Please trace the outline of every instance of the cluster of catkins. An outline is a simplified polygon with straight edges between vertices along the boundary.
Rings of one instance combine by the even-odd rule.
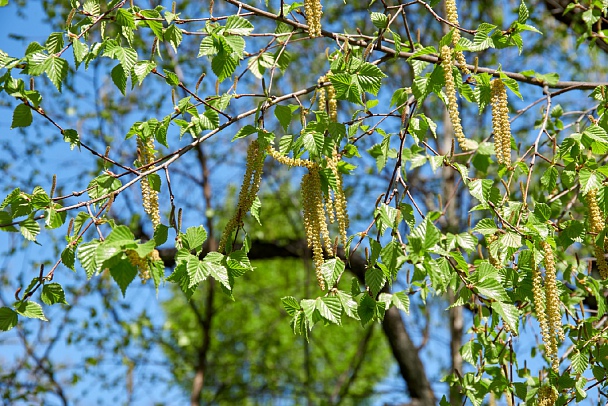
[[[161,260],[158,250],[154,249],[151,253],[144,257],[140,257],[136,250],[127,250],[126,253],[127,258],[132,265],[137,268],[140,279],[144,283],[151,278],[150,269],[150,263]]]
[[[234,215],[229,221],[225,228],[219,243],[218,251],[221,252],[225,251],[228,240],[236,229],[242,226],[244,217],[251,208],[259,190],[262,175],[265,156],[265,151],[259,147],[259,143],[256,139],[248,146],[247,156],[246,169],[240,191],[236,211]]]
[[[150,216],[152,223],[155,229],[160,223],[160,214],[158,196],[158,192],[152,188],[147,177],[143,177],[140,182],[141,184],[143,207],[146,213]],[[150,136],[144,141],[141,137],[137,136],[137,160],[140,166],[146,166],[155,160],[154,139]],[[145,169],[149,170],[154,168],[153,164]]]
[[[305,0],[304,5],[305,13],[309,28],[309,34],[312,38],[321,36],[321,28],[322,6],[320,0]]]
[[[324,262],[324,253],[329,257],[334,257],[334,250],[327,223],[337,222],[341,241],[344,245],[346,241],[346,232],[349,222],[346,207],[347,203],[343,189],[342,175],[338,170],[339,154],[335,150],[331,157],[326,157],[326,167],[330,169],[336,180],[336,186],[332,197],[332,190],[324,193],[321,182],[321,165],[306,159],[292,158],[284,155],[269,146],[267,150],[268,154],[279,162],[290,167],[305,167],[309,171],[302,177],[301,186],[304,225],[308,247],[312,249],[317,281],[322,290],[326,288],[321,269]]]
[[[554,254],[551,245],[545,241],[541,241],[540,245],[544,253],[544,262],[545,272],[544,287],[540,269],[536,266],[534,267],[533,282],[533,289],[534,305],[541,330],[542,337],[545,344],[547,357],[552,361],[552,368],[555,372],[559,372],[558,341],[562,341],[565,339],[561,319],[559,294],[557,286],[557,274]]]

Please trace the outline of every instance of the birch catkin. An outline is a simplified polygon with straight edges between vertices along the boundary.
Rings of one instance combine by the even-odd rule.
[[[140,182],[141,185],[143,205],[144,211],[150,216],[154,229],[160,224],[160,216],[158,196],[158,192],[151,187],[147,176],[142,178]],[[141,137],[137,137],[137,160],[142,167],[148,165],[155,160],[154,140],[152,137],[148,137],[144,142]],[[153,169],[153,165],[147,168],[146,170]]]
[[[446,0],[445,4],[447,20],[452,24],[457,27],[460,27],[459,20],[456,3],[456,0]],[[462,51],[456,51],[455,58],[459,68],[466,74],[470,74],[469,70],[466,66],[466,60]],[[453,31],[452,42],[454,48],[458,43],[461,37],[460,32],[456,27]]]
[[[506,87],[501,79],[495,79],[491,81],[491,94],[492,120],[493,130],[497,157],[499,164],[510,166],[511,162],[511,130],[508,113],[508,107]]]
[[[588,218],[589,226],[589,230],[593,235],[594,240],[593,245],[598,268],[601,276],[604,279],[608,278],[608,265],[605,258],[604,244],[598,244],[595,237],[602,232],[604,228],[604,224],[603,215],[597,201],[597,189],[592,189],[586,194],[585,198],[588,208],[589,213]]]
[[[446,90],[447,104],[449,116],[454,130],[454,135],[462,149],[466,151],[471,149],[467,144],[467,140],[462,127],[458,109],[456,94],[456,90],[454,78],[452,71],[453,61],[452,62],[451,48],[445,45],[441,49],[441,62],[444,72]]]
[[[321,36],[321,28],[322,6],[320,0],[305,0],[304,5],[306,18],[309,28],[309,34],[312,38]]]
[[[259,190],[263,170],[263,166],[265,155],[264,151],[259,148],[257,139],[248,146],[247,157],[246,170],[241,187],[236,211],[234,215],[229,221],[225,228],[220,241],[218,251],[220,252],[224,251],[229,238],[235,230],[243,224],[243,219],[245,215],[251,208]]]

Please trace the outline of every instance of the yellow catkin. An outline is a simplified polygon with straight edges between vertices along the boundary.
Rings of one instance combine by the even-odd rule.
[[[537,395],[537,406],[553,406],[558,398],[558,394],[556,390],[551,386],[546,385],[539,388]]]
[[[158,192],[151,188],[148,178],[145,177],[140,180],[141,185],[143,206],[144,210],[150,216],[154,229],[160,224],[160,214],[158,198]],[[147,165],[155,160],[154,140],[151,136],[144,141],[139,137],[137,137],[137,159],[141,167]],[[155,167],[152,165],[146,169],[146,171]]]
[[[446,10],[447,20],[452,24],[458,27],[460,26],[459,21],[456,3],[456,0],[446,0],[445,6]],[[456,51],[455,59],[458,64],[461,70],[466,74],[470,74],[469,70],[466,66],[466,60],[462,51]],[[452,43],[455,47],[457,45],[461,37],[459,29],[454,29],[452,39]]]
[[[335,211],[335,217],[338,223],[340,237],[340,241],[344,244],[346,243],[347,237],[346,231],[349,225],[349,220],[347,210],[347,204],[343,187],[343,179],[341,174],[338,169],[338,163],[340,159],[338,152],[334,150],[331,158],[328,158],[327,165],[331,170],[336,180],[336,189],[334,195],[333,207]]]
[[[290,167],[305,167],[311,169],[317,166],[316,164],[309,160],[297,158],[292,158],[281,154],[281,153],[270,146],[268,146],[266,151],[270,156],[278,162],[282,164],[286,165]]]
[[[551,340],[551,334],[547,318],[546,307],[546,299],[540,267],[535,266],[534,268],[532,280],[533,286],[533,295],[535,312],[538,320],[541,332],[541,335],[547,349],[549,349]]]
[[[462,127],[457,104],[455,83],[452,70],[453,60],[452,62],[451,48],[447,46],[443,46],[441,49],[441,64],[443,68],[446,85],[446,93],[449,116],[454,130],[454,135],[462,149],[466,151],[471,149],[468,144]]]
[[[544,252],[545,276],[545,285],[546,307],[547,321],[550,337],[550,341],[547,347],[547,354],[552,361],[552,368],[555,372],[559,373],[559,358],[557,353],[558,341],[563,341],[565,338],[562,326],[559,294],[557,286],[557,279],[555,259],[553,251],[550,245],[546,241],[542,241],[541,246]]]
[[[305,0],[304,3],[305,14],[309,28],[309,34],[312,38],[321,36],[321,28],[322,6],[320,0]]]
[[[605,246],[607,242],[606,239],[602,245],[596,243],[596,236],[603,231],[605,222],[601,211],[597,202],[597,189],[592,189],[586,194],[585,198],[588,208],[589,213],[588,217],[589,225],[589,231],[593,233],[594,249],[595,256],[597,261],[597,265],[601,276],[604,279],[608,278],[608,265],[605,258]]]
[[[335,96],[335,89],[332,84],[328,88],[327,92],[328,102],[328,113],[330,121],[335,122],[337,122],[337,100]]]
[[[141,258],[135,250],[127,250],[126,253],[127,258],[132,265],[137,268],[138,272],[140,278],[142,283],[144,283],[151,278],[150,267],[150,262],[159,261],[161,260],[158,250],[154,249],[150,254],[143,258]]]
[[[318,167],[310,169],[302,178],[301,187],[304,221],[304,225],[308,246],[312,249],[317,281],[321,289],[325,290],[325,284],[321,269],[324,262],[323,247],[325,243],[325,250],[330,256],[332,252],[331,242],[327,226],[327,222],[323,205],[323,195],[321,188],[320,176]]]
[[[263,166],[265,155],[264,151],[259,148],[258,140],[251,143],[248,147],[246,169],[239,195],[236,211],[234,215],[229,221],[225,228],[219,243],[218,251],[223,252],[230,237],[237,228],[242,226],[244,216],[251,208],[259,190],[263,170]]]
[[[319,110],[321,110],[325,111],[326,109],[326,91],[325,87],[320,87],[317,92],[318,92],[318,100]],[[326,79],[326,78],[327,77],[323,76],[318,79],[318,85],[322,86]]]
[[[506,88],[502,80],[498,79],[493,79],[491,85],[492,123],[496,149],[496,153],[499,164],[510,166],[511,162],[511,130],[508,113],[508,105]]]

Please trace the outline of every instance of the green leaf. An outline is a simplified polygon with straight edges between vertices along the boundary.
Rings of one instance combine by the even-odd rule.
[[[75,271],[75,266],[74,268],[75,260],[75,249],[74,245],[70,244],[68,244],[68,246],[63,250],[61,254],[61,258],[62,262],[65,266],[73,271]]]
[[[32,124],[33,118],[31,108],[24,104],[19,104],[15,109],[13,114],[11,128],[12,129],[19,127],[27,127]]]
[[[303,135],[303,142],[304,146],[309,153],[314,156],[321,156],[322,154],[325,140],[324,135],[320,133],[315,131],[307,132]]]
[[[129,72],[135,65],[138,59],[138,55],[136,50],[132,48],[128,47],[121,47],[117,42],[113,40],[106,41],[106,47],[104,52],[104,56],[107,56],[118,60],[122,66],[125,72]]]
[[[231,141],[235,141],[236,140],[258,132],[257,128],[251,125],[244,125],[246,126],[240,128],[234,136]]]
[[[300,311],[300,306],[296,299],[292,296],[286,296],[288,297],[283,297],[281,300],[284,308],[288,314],[289,315],[293,317],[294,316]]]
[[[516,306],[512,304],[496,301],[491,304],[492,309],[498,313],[506,323],[509,327],[512,332],[516,333],[518,332],[518,328],[519,312]]]
[[[141,85],[146,76],[150,73],[156,68],[156,63],[153,61],[139,61],[132,67],[132,74],[137,80],[138,85],[142,86]],[[132,84],[134,81],[132,77]]]
[[[57,212],[56,208],[51,207],[45,211],[45,223],[48,229],[53,229],[58,228],[64,224],[67,216],[67,212],[63,211],[64,212]]]
[[[64,304],[68,304],[65,298],[65,293],[62,287],[59,283],[51,283],[49,284],[45,284],[42,289],[41,298],[45,304],[50,305],[57,303]]]
[[[249,21],[242,17],[236,15],[232,15],[227,18],[225,28],[225,32],[228,34],[244,36],[249,35],[253,31],[254,27]]]
[[[69,65],[66,60],[56,56],[52,55],[44,62],[45,72],[51,81],[55,86],[60,93],[62,89],[62,81],[66,78],[68,71]]]
[[[377,67],[377,66],[367,62],[362,64],[362,65],[358,73],[358,81],[363,91],[373,94],[375,96],[377,96],[380,89],[381,84],[381,80],[387,76]]]
[[[20,231],[23,236],[28,240],[32,241],[36,241],[36,237],[40,232],[40,226],[37,221],[32,218],[28,218],[20,223]]]
[[[321,272],[327,284],[330,288],[334,286],[341,276],[345,269],[345,265],[340,258],[334,258],[329,260],[325,261],[321,267]]]
[[[371,297],[367,294],[364,294],[360,300],[357,312],[361,322],[362,326],[364,326],[368,323],[373,320],[376,313],[376,301]]]
[[[122,260],[110,268],[110,274],[114,280],[119,286],[121,290],[123,297],[125,297],[127,288],[134,280],[138,273],[137,268],[131,264],[128,260]]]
[[[524,24],[527,20],[529,18],[530,14],[523,0],[522,0],[519,7],[518,14],[518,22],[522,24]]]
[[[113,82],[123,95],[126,95],[127,77],[122,65],[118,64],[112,69],[111,73],[111,77]]]
[[[498,272],[493,266],[486,262],[483,262],[478,268],[478,269],[471,279],[478,293],[490,299],[503,302],[507,302],[509,298],[504,288],[501,284]]]
[[[229,277],[227,268],[220,264],[212,262],[203,261],[203,265],[204,265],[208,272],[215,280],[219,282],[228,290],[232,290],[232,288]]]
[[[122,185],[120,180],[108,174],[103,174],[96,178],[95,178],[89,183],[88,190],[89,197],[92,199],[100,198],[106,196],[120,188]]]
[[[60,52],[64,46],[63,32],[55,32],[50,34],[46,42],[45,43],[45,47],[51,55]]]
[[[370,16],[371,20],[374,25],[375,26],[380,29],[386,29],[388,25],[388,18],[385,14],[377,12],[372,12]]]
[[[471,195],[481,202],[483,204],[487,204],[490,194],[493,182],[491,179],[475,179],[468,184]]]
[[[35,302],[31,301],[27,301],[18,303],[15,309],[18,314],[30,318],[36,318],[44,321],[48,321],[43,312],[41,305]]]
[[[366,271],[365,276],[365,280],[366,286],[368,286],[370,290],[371,295],[375,298],[386,283],[386,278],[384,272],[380,269],[376,267],[372,267]]]
[[[397,240],[393,240],[383,247],[380,253],[380,256],[384,265],[386,266],[390,274],[385,276],[391,276],[393,279],[396,278],[398,271],[401,267],[405,259],[405,254],[402,245]]]
[[[292,119],[293,111],[291,107],[282,105],[276,105],[274,112],[275,116],[285,131],[287,131]]]
[[[166,78],[166,83],[174,87],[179,85],[180,81],[178,76],[173,72],[166,69],[163,69],[164,74],[165,72]]]
[[[144,20],[143,23],[148,26],[159,40],[164,40],[163,33],[163,26],[162,22],[157,20],[162,18],[159,12],[155,10],[141,10],[140,12],[143,16],[147,18],[147,20]]]
[[[10,330],[17,325],[18,319],[18,314],[14,311],[8,307],[0,307],[0,331],[6,331]]]
[[[134,235],[128,227],[124,225],[120,225],[115,227],[112,231],[106,238],[104,242],[105,244],[114,243],[117,245],[129,245],[133,244],[135,239]]]
[[[400,310],[404,311],[404,312],[409,314],[409,310],[410,302],[409,296],[406,292],[402,291],[401,292],[397,292],[392,295],[391,301],[394,306]]]
[[[212,70],[217,76],[219,81],[221,82],[232,75],[236,69],[238,62],[237,60],[225,52],[221,52],[216,56],[212,60]]]
[[[582,374],[586,371],[589,364],[589,359],[588,354],[582,353],[577,349],[575,349],[570,356],[571,360],[571,364],[573,369],[576,374]]]
[[[120,8],[117,11],[115,18],[117,23],[121,26],[122,26],[130,28],[135,28],[135,22],[133,14],[124,9]]]
[[[542,174],[541,179],[541,183],[547,192],[551,192],[555,189],[558,177],[558,172],[555,166],[551,166]]]
[[[88,280],[92,277],[94,273],[98,271],[98,266],[95,260],[95,254],[97,249],[100,244],[99,240],[93,240],[86,243],[81,244],[78,248],[78,252],[77,256],[83,268],[85,269]]]
[[[332,83],[336,92],[336,99],[347,100],[356,104],[361,104],[361,90],[358,83],[356,81],[353,81],[354,76],[346,74],[341,73],[330,76],[329,79]]]
[[[187,263],[187,270],[189,279],[189,283],[188,287],[191,288],[196,287],[200,282],[205,280],[209,274],[209,269],[206,268],[204,263],[195,256],[190,256],[190,257]]]
[[[341,320],[342,306],[339,298],[335,297],[324,297],[322,298],[317,298],[315,302],[315,307],[323,318],[335,324],[341,325]]]
[[[165,40],[168,41],[173,48],[177,54],[177,49],[181,43],[183,37],[181,29],[176,26],[175,24],[171,24],[166,30],[164,34]]]
[[[184,244],[184,247],[191,251],[199,252],[204,242],[207,238],[207,233],[203,226],[189,227],[184,235],[183,234],[182,240]]]
[[[353,298],[353,296],[345,292],[338,290],[337,295],[347,316],[353,318],[357,320],[360,319],[357,312],[358,306],[357,302]]]
[[[601,187],[601,178],[594,172],[590,171],[586,169],[582,169],[579,173],[579,178],[583,195],[586,195],[590,190],[597,189]]]

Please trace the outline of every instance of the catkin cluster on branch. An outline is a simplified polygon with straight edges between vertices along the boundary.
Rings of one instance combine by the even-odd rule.
[[[553,406],[558,398],[558,394],[556,390],[551,386],[546,385],[541,387],[540,387],[537,393],[537,406]]]
[[[596,240],[596,236],[603,231],[605,223],[603,214],[602,213],[597,202],[597,190],[592,188],[585,197],[589,212],[588,220],[589,222],[589,231],[593,234],[594,242],[594,251],[600,275],[603,279],[608,278],[608,265],[605,258],[605,247],[608,243],[608,239],[604,239],[604,244],[598,244]]]
[[[136,250],[127,250],[126,255],[128,260],[133,266],[137,268],[140,279],[144,283],[151,278],[150,267],[150,263],[156,261],[160,261],[161,259],[158,250],[154,249],[150,254],[145,257],[140,257]]]
[[[333,250],[328,228],[324,207],[324,200],[321,185],[320,175],[318,167],[309,168],[309,172],[303,176],[301,183],[301,187],[303,210],[303,218],[305,231],[308,245],[313,251],[313,260],[315,267],[317,280],[321,289],[325,290],[325,284],[321,270],[324,261],[323,248],[328,255],[332,254]]]
[[[459,21],[456,3],[456,0],[446,0],[445,6],[446,10],[447,20],[456,27],[460,27]],[[469,70],[466,66],[466,60],[462,51],[456,51],[456,56],[455,54],[456,61],[462,71],[466,74],[470,74]],[[457,45],[461,37],[460,32],[458,29],[454,29],[452,39],[452,43],[455,47]]]
[[[552,248],[549,243],[542,241],[540,244],[544,252],[545,277],[543,290],[541,271],[535,266],[533,277],[533,290],[534,304],[537,317],[541,330],[542,337],[545,344],[546,352],[547,357],[551,360],[552,368],[555,372],[559,372],[558,341],[563,341],[565,338],[562,326],[559,294],[557,286],[557,273],[554,255]]]
[[[316,277],[320,288],[324,290],[326,286],[321,270],[325,258],[324,254],[330,257],[334,257],[334,249],[327,224],[337,222],[341,241],[345,245],[347,237],[346,233],[349,223],[347,211],[347,204],[344,192],[342,175],[337,168],[341,157],[335,149],[331,157],[326,158],[326,167],[330,169],[336,180],[334,192],[329,187],[326,195],[323,190],[321,180],[321,166],[309,160],[289,157],[282,154],[270,146],[267,149],[268,154],[282,164],[292,167],[305,167],[309,171],[302,177],[301,186],[304,226],[308,247],[312,249],[314,266],[316,271]]]
[[[318,101],[319,105],[319,109],[326,111],[329,117],[330,121],[337,122],[337,101],[335,95],[335,89],[332,85],[328,85],[326,91],[326,87],[321,87],[318,91],[319,97]],[[327,80],[327,76],[323,76],[318,79],[318,84],[321,85]]]
[[[304,6],[306,19],[309,27],[309,34],[311,38],[317,37],[321,36],[321,28],[322,6],[320,0],[304,0]]]
[[[246,169],[240,191],[236,211],[234,215],[229,221],[225,228],[219,243],[218,251],[223,252],[230,237],[237,228],[242,226],[244,217],[251,208],[259,190],[262,175],[265,156],[264,150],[260,149],[257,139],[251,143],[248,148],[247,155]]]
[[[327,165],[331,170],[336,180],[336,189],[333,195],[333,202],[331,196],[331,190],[328,191],[328,195],[326,198],[326,208],[330,219],[330,223],[337,221],[339,229],[340,240],[343,245],[346,243],[347,237],[346,231],[349,225],[349,220],[347,210],[346,208],[347,204],[343,187],[343,179],[341,174],[338,169],[339,156],[337,151],[334,150],[332,157],[327,159]]]
[[[506,88],[502,80],[498,79],[491,80],[491,95],[492,117],[492,122],[498,163],[510,166],[511,162],[511,130],[508,113],[508,105]]]
[[[454,135],[462,149],[466,151],[470,149],[462,127],[457,103],[455,82],[452,70],[453,63],[452,58],[452,51],[450,47],[444,45],[441,49],[441,64],[443,68],[446,85],[446,92],[448,112],[454,131]]]
[[[145,211],[150,217],[154,228],[156,228],[160,223],[160,216],[158,196],[158,192],[152,188],[147,177],[143,177],[140,182],[141,184],[143,207]],[[155,160],[154,140],[152,137],[148,137],[144,142],[141,137],[137,137],[137,160],[140,166],[146,166]],[[154,168],[153,164],[145,170],[149,170]]]

